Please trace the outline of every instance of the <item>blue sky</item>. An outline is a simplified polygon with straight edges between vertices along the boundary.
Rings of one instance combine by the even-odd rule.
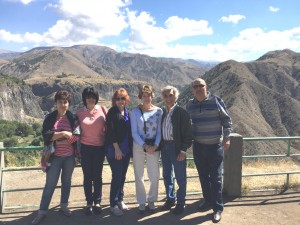
[[[53,1],[43,0],[0,0],[0,50],[25,51],[35,47],[44,46],[61,46],[66,47],[79,44],[88,44],[108,46],[120,52],[127,52],[145,54],[155,57],[169,57],[202,60],[224,61],[231,59],[238,61],[249,61],[254,60],[269,51],[286,49],[290,49],[296,52],[300,52],[300,0],[294,0],[189,0],[57,0]]]

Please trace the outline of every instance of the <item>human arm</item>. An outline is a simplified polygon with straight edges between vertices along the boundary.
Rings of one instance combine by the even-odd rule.
[[[184,160],[186,157],[186,153],[187,149],[191,147],[193,138],[192,133],[192,129],[190,117],[188,112],[182,108],[179,108],[180,116],[180,122],[179,126],[181,142],[181,150],[178,155],[177,160],[180,161]]]
[[[229,149],[230,143],[230,137],[229,137],[232,130],[232,121],[230,116],[228,112],[225,104],[223,100],[222,99],[218,99],[218,106],[220,113],[220,117],[223,130],[223,139],[222,143],[224,150],[225,150]]]
[[[144,140],[140,137],[139,133],[139,129],[142,129],[143,131],[143,127],[144,125],[142,121],[141,122],[139,118],[140,112],[137,110],[139,109],[135,109],[130,112],[130,118],[131,128],[132,136],[135,142],[141,146],[143,146],[145,144]],[[138,125],[140,124],[138,123],[142,123],[142,127]]]
[[[117,143],[113,143],[114,148],[115,152],[115,159],[117,160],[121,160],[123,156],[123,154],[120,148],[118,143],[116,142]]]

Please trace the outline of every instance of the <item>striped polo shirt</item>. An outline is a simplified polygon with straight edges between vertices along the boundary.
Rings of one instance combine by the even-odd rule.
[[[190,115],[192,121],[192,125],[194,140],[199,143],[204,144],[214,144],[219,143],[223,139],[221,138],[228,139],[232,128],[232,124],[231,119],[227,111],[225,104],[221,98],[210,93],[209,92],[204,100],[200,102],[195,98],[190,100],[187,105],[186,108]]]
[[[162,128],[163,140],[169,140],[167,141],[173,140],[173,128],[171,118],[174,111],[175,107],[177,104],[175,104],[168,112],[166,109],[167,114],[165,116],[162,124]]]

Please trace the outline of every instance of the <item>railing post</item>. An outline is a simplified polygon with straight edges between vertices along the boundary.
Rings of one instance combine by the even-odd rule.
[[[5,197],[5,193],[3,192],[5,183],[4,181],[4,177],[2,169],[6,168],[5,167],[4,152],[5,151],[0,151],[0,213],[4,213]],[[3,148],[4,147],[3,142],[0,142],[0,148]]]
[[[242,170],[242,165],[243,143],[243,137],[238,134],[234,133],[230,135],[230,147],[224,154],[224,176],[223,187],[224,193],[228,195],[229,196],[241,196],[241,192]]]

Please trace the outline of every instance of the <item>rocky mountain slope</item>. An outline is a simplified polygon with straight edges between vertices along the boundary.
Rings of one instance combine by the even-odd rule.
[[[218,65],[206,73],[203,77],[207,82],[208,88],[211,92],[215,93],[223,98],[226,103],[233,120],[234,128],[234,132],[239,133],[246,137],[263,137],[286,136],[299,136],[300,130],[300,88],[299,83],[300,79],[300,54],[287,50],[270,52],[253,62],[241,63],[231,60]],[[287,145],[278,142],[273,144],[267,143],[259,144],[259,148],[263,148],[258,152],[278,152],[280,147],[282,151],[287,149]],[[182,105],[185,105],[188,99],[192,97],[191,86],[187,86],[181,95],[179,100]],[[258,143],[251,146],[253,152],[257,152]]]
[[[136,54],[132,54],[124,52],[119,53],[107,47],[88,45],[82,45],[65,48],[55,47],[35,48],[15,58],[9,62],[0,66],[0,73],[17,77],[24,80],[39,77],[56,77],[62,74],[71,74],[85,78],[108,78],[118,80],[141,80],[161,87],[166,84],[172,84],[178,86],[182,86],[189,83],[193,79],[202,75],[209,67],[202,69],[199,65],[178,59],[164,59],[151,57],[146,55]]]
[[[38,98],[32,93],[30,86],[6,76],[0,75],[0,119],[8,120],[25,121],[36,118],[43,118],[43,112],[40,107],[38,102]]]

